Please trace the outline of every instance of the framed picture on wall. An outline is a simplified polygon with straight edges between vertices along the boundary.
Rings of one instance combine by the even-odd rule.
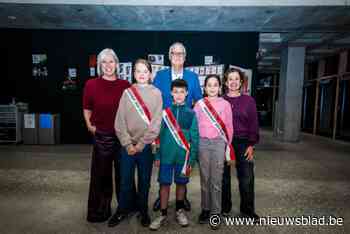
[[[211,74],[214,74],[221,75],[217,73],[217,66],[211,66]]]
[[[204,85],[205,77],[207,76],[199,76],[199,78],[200,86],[203,87]]]
[[[119,73],[120,79],[126,80],[130,82],[131,84],[132,82],[132,62],[122,62],[124,63],[119,63]]]
[[[125,73],[124,69],[125,71],[124,66],[125,64],[124,63],[120,63],[119,66],[119,74],[123,74]]]
[[[45,78],[47,78],[48,74],[47,61],[47,55],[45,54],[32,54],[32,77],[36,79]]]
[[[218,65],[217,68],[217,74],[224,74],[224,65],[220,64],[222,65]]]
[[[202,65],[199,69],[199,75],[205,75],[205,67],[203,66]]]
[[[207,75],[211,74],[211,66],[205,66],[205,75]]]
[[[164,55],[162,54],[149,54],[148,57],[148,61],[152,64],[160,65],[164,65]]]

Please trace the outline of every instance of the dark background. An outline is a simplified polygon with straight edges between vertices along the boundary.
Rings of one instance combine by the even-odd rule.
[[[148,54],[164,54],[165,64],[168,65],[168,48],[175,41],[183,42],[187,50],[186,66],[193,65],[204,65],[204,55],[212,55],[217,64],[231,64],[254,69],[253,74],[256,75],[256,53],[258,49],[259,33],[223,32],[164,32],[149,31],[145,32],[137,31],[85,31],[53,30],[34,30],[0,29],[1,34],[0,53],[1,74],[0,79],[0,103],[7,104],[13,96],[18,101],[29,103],[29,111],[35,113],[61,113],[61,143],[87,143],[90,139],[85,127],[82,114],[81,96],[85,81],[89,78],[89,55],[98,53],[103,49],[108,47],[114,49],[121,62],[132,62],[141,57],[146,58]],[[32,76],[32,54],[47,54],[48,60],[48,75],[47,79],[35,80]],[[68,67],[77,68],[78,84],[78,89],[74,91],[61,91],[62,83],[68,72]],[[254,94],[254,82],[252,88]]]

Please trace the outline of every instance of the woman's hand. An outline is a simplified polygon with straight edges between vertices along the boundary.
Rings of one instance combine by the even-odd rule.
[[[137,152],[137,150],[136,150],[134,145],[130,144],[131,145],[127,146],[127,151],[128,155],[132,155],[131,156],[136,154]]]
[[[249,161],[253,160],[254,156],[254,150],[253,146],[248,146],[244,155],[248,161]]]
[[[91,125],[89,126],[88,127],[88,131],[93,135],[95,135],[96,131],[96,127]]]

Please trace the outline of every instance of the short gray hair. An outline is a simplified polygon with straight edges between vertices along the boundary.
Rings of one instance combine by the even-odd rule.
[[[168,57],[169,55],[169,61],[170,59],[171,53],[173,49],[177,46],[179,46],[183,48],[184,55],[186,58],[186,49],[184,45],[182,45],[184,44],[180,42],[176,42],[172,44],[169,48]]]
[[[97,72],[98,76],[102,76],[103,75],[102,66],[101,68],[102,61],[105,57],[107,55],[111,55],[115,61],[115,62],[117,65],[115,72],[118,76],[119,72],[119,59],[113,49],[107,48],[105,48],[98,54],[97,59]]]

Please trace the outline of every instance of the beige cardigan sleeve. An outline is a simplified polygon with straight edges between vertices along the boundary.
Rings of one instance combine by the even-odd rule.
[[[126,94],[126,91],[124,91],[120,100],[119,106],[117,112],[115,119],[114,126],[116,134],[122,146],[125,147],[131,144],[132,143],[131,138],[127,130],[126,117],[127,119],[126,113],[127,115],[127,107],[126,102],[128,102],[128,98]]]

